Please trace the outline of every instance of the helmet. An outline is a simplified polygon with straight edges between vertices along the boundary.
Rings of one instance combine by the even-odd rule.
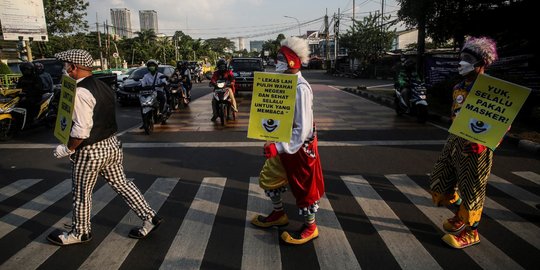
[[[42,63],[36,62],[38,63],[34,63],[34,67],[37,73],[40,74],[44,72],[44,65]]]
[[[19,65],[19,68],[22,74],[25,75],[33,75],[35,71],[35,69],[34,64],[33,64],[30,62],[24,62]]]
[[[153,65],[157,67],[158,66],[158,62],[156,60],[152,59],[151,59],[147,61],[146,66],[146,67],[150,67],[149,66]]]
[[[404,67],[406,71],[410,72],[414,71],[415,67],[416,67],[416,63],[412,59],[408,59],[403,62],[403,67]]]
[[[181,67],[182,69],[183,63],[182,61],[178,61],[176,64],[177,69],[179,69],[180,71]]]
[[[220,61],[219,59],[216,65],[218,70],[223,71],[227,70],[227,63],[224,59],[220,59]]]

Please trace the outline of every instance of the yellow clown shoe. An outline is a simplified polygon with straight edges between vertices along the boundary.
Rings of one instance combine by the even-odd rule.
[[[478,233],[476,229],[472,230],[470,229],[466,229],[462,231],[457,235],[449,234],[443,235],[442,240],[450,246],[457,249],[461,249],[480,243],[480,241]]]
[[[319,233],[316,224],[309,225],[309,226],[304,224],[299,232],[294,232],[290,233],[286,231],[284,231],[281,235],[281,239],[286,243],[295,245],[299,245],[304,244],[318,237]]]
[[[443,229],[448,232],[457,232],[461,230],[465,227],[465,223],[456,215],[453,217],[448,219],[443,222]]]
[[[254,225],[258,227],[264,228],[268,228],[274,226],[284,226],[288,224],[288,222],[289,224],[288,217],[284,211],[272,211],[272,213],[266,217],[262,216],[263,215],[258,215],[253,218],[251,222]]]

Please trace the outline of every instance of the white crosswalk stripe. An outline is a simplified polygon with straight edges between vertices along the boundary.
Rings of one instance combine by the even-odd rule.
[[[437,261],[432,245],[417,237],[409,223],[402,222],[393,205],[383,199],[378,188],[370,183],[370,178],[359,175],[344,175],[339,177],[349,193],[339,196],[352,196],[356,204],[346,206],[360,209],[379,236],[378,241],[388,248],[389,255],[403,269],[439,269],[453,267],[447,263]],[[226,187],[227,177],[201,177],[201,181],[184,218],[180,220],[166,220],[166,224],[179,224],[158,264],[161,269],[200,269],[205,261],[208,243],[216,240],[212,234]],[[243,269],[275,269],[290,268],[289,262],[282,259],[283,245],[279,240],[279,230],[272,228],[262,230],[251,225],[251,219],[258,214],[268,214],[272,209],[271,203],[258,184],[258,177],[250,177],[246,185],[246,215],[241,217],[244,223],[243,234],[238,236],[242,241],[240,264],[236,267]],[[333,208],[343,206],[332,204],[341,197],[326,193],[321,199],[317,220],[320,234],[311,247],[320,269],[355,269],[385,267],[370,265],[370,261],[360,261],[357,248],[362,245],[353,245],[342,225],[343,214]],[[126,237],[130,229],[141,224],[139,218],[130,211],[100,240],[94,239],[94,248],[73,267],[83,269],[120,269],[137,247],[138,240]],[[534,254],[540,254],[540,229],[534,217],[512,212],[512,206],[492,198],[488,195],[485,202],[484,215],[509,231],[513,236],[536,250],[528,250]],[[21,226],[49,207],[54,205],[71,191],[71,181],[66,179],[10,212],[0,217],[0,240],[18,230],[29,230]],[[71,222],[71,211],[44,231],[19,250],[14,250],[11,257],[0,260],[0,269],[36,269],[55,256],[62,248],[48,243],[45,238],[53,229],[63,227]],[[453,215],[449,209],[433,206],[429,193],[414,180],[405,174],[383,175],[389,184],[402,195],[429,220],[426,225],[442,233],[441,225],[445,219]],[[462,256],[468,257],[475,263],[474,267],[489,269],[524,269],[523,261],[506,253],[499,246],[502,240],[494,241],[481,234],[481,244],[464,250]],[[155,178],[144,196],[156,211],[163,208],[174,195],[173,191],[179,182],[179,178]],[[489,183],[517,200],[534,207],[538,202],[538,196],[496,175],[492,175]],[[94,191],[92,217],[105,215],[107,206],[118,195],[106,184]],[[38,179],[22,179],[0,188],[0,201],[15,197],[42,180]],[[537,173],[521,171],[512,173],[536,184]],[[449,248],[447,252],[456,252]]]
[[[441,224],[449,217],[454,215],[450,210],[433,206],[431,202],[431,196],[406,175],[399,175],[386,175],[387,179],[395,186],[425,214],[430,219],[433,224]],[[465,252],[480,266],[485,269],[523,269],[520,265],[507,256],[494,245],[481,235],[480,236],[484,248],[480,249],[464,249]],[[486,258],[493,258],[493,260],[486,260]]]
[[[402,269],[418,269],[422,268],[433,269],[442,269],[435,260],[415,237],[405,225],[401,222],[397,216],[363,177],[359,176],[342,176],[342,178],[349,189],[372,223],[387,245]]]
[[[513,174],[517,175],[534,183],[537,185],[540,185],[540,174],[537,174],[533,172],[527,171],[516,171],[518,172],[513,172]]]
[[[71,191],[71,179],[67,179],[62,182],[41,195],[5,216],[0,219],[0,238],[4,237],[7,234],[51,205],[66,195]]]
[[[489,184],[504,192],[517,199],[529,205],[534,208],[538,204],[540,203],[540,197],[518,186],[514,185],[508,181],[504,179],[493,174],[491,174],[488,180],[488,184]]]
[[[43,179],[22,179],[15,182],[0,189],[0,202],[1,202],[8,198],[13,196],[18,193],[39,182]]]
[[[221,198],[226,181],[226,178],[216,177],[209,177],[204,179],[178,232],[168,252],[160,269],[199,269],[202,261],[208,240],[210,236],[216,213],[218,209]]]
[[[87,259],[79,269],[118,269],[123,261],[137,242],[137,240],[125,237],[134,226],[140,226],[141,221],[131,210],[110,233],[103,242]],[[178,179],[172,178],[158,178],[144,195],[151,207],[158,209],[163,205],[169,194],[178,182]],[[136,224],[132,224],[135,220]]]

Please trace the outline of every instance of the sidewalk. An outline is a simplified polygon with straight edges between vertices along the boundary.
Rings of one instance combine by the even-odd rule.
[[[362,86],[357,86],[356,88],[348,87],[341,88],[343,90],[358,95],[391,108],[394,108],[393,84],[387,84],[387,81],[381,80],[382,85],[368,87]],[[525,139],[521,139],[510,131],[505,137],[504,141],[515,145],[521,150],[535,154],[540,154],[540,143]],[[448,126],[452,123],[450,117],[439,114],[430,110],[429,113],[429,120],[438,123]]]

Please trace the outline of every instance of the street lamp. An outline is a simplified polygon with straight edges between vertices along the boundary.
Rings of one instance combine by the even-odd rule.
[[[295,19],[297,21],[298,25],[299,36],[301,36],[301,30],[299,20],[297,18],[285,15],[284,17],[287,18]]]

